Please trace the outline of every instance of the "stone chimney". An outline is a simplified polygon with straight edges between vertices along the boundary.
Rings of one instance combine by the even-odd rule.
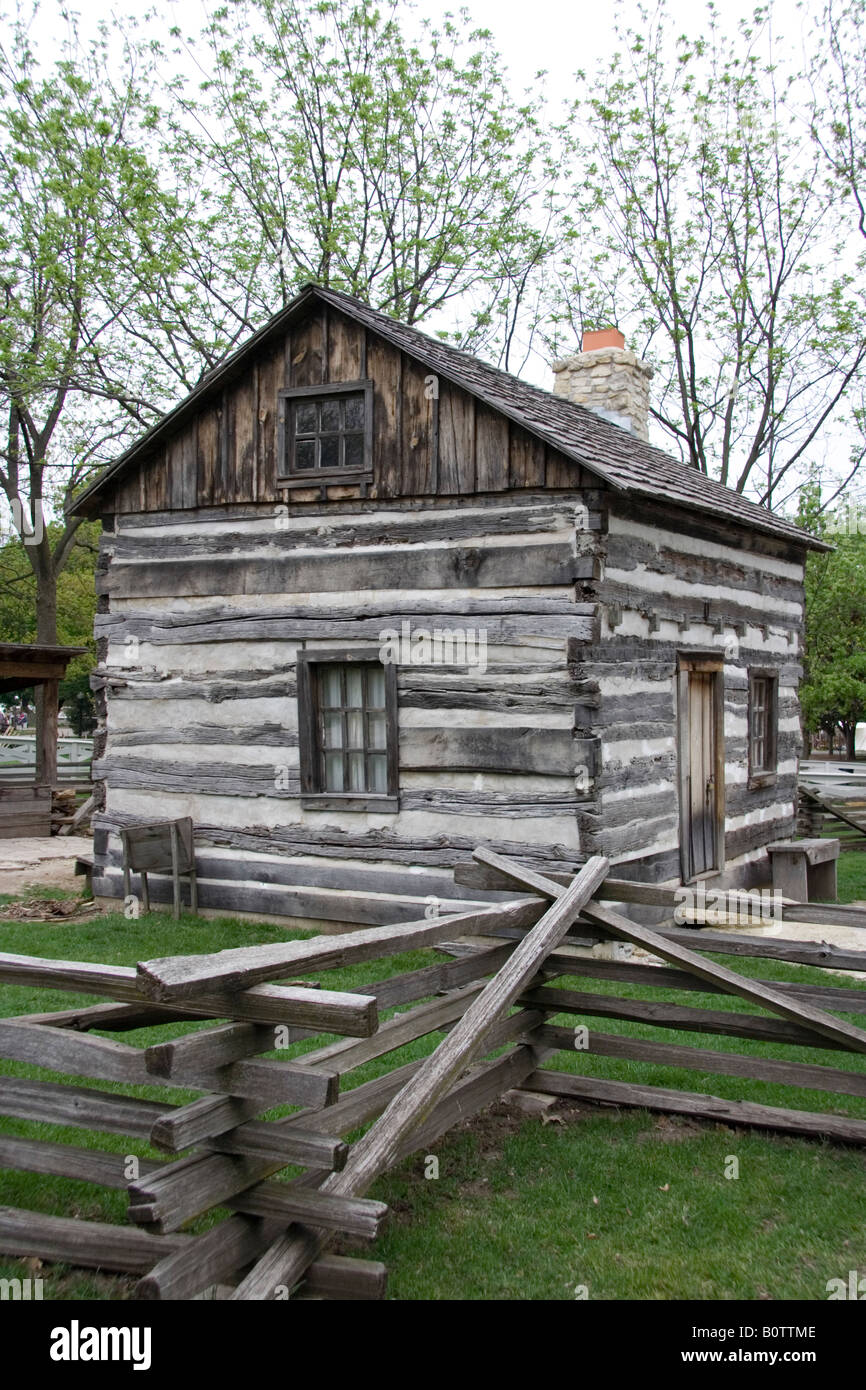
[[[582,352],[554,363],[554,394],[563,396],[628,430],[641,439],[648,440],[649,383],[654,371],[626,347],[623,335],[616,328],[583,333]]]

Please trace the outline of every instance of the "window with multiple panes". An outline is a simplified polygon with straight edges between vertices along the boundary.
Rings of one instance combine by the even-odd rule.
[[[300,653],[298,667],[299,717],[302,795],[303,799],[396,809],[397,781],[396,668],[370,658],[369,654],[321,653],[314,651]]]
[[[308,388],[291,388],[280,393],[281,476],[304,482],[362,475],[370,472],[372,440],[372,384],[366,381]]]
[[[749,778],[766,778],[776,772],[777,720],[777,675],[771,672],[751,671],[749,679]]]

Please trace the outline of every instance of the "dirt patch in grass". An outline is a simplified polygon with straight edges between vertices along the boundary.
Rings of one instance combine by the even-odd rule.
[[[0,891],[9,894],[20,894],[29,892],[37,885],[66,890],[71,893],[79,893],[83,879],[75,874],[75,850],[70,850],[68,857],[59,857],[26,863],[18,862],[7,866],[7,862],[0,863]]]
[[[660,1115],[655,1119],[651,1128],[636,1135],[638,1142],[651,1142],[674,1143],[701,1136],[707,1132],[707,1126],[698,1121],[680,1117]]]
[[[89,918],[97,913],[97,905],[91,900],[84,900],[79,897],[48,898],[36,896],[29,896],[3,905],[0,909],[0,921],[14,921],[65,922]]]

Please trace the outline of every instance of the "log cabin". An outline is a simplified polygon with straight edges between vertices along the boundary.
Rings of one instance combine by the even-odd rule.
[[[581,352],[554,365],[554,391],[544,391],[333,290],[309,285],[76,497],[71,512],[102,520],[97,625],[94,890],[100,900],[121,897],[120,829],[131,824],[188,815],[194,820],[200,904],[207,910],[331,929],[416,918],[467,900],[452,876],[478,844],[568,873],[599,852],[612,858],[617,876],[668,885],[746,886],[768,880],[766,845],[794,832],[806,555],[822,542],[648,443],[649,370],[614,332],[585,336]]]

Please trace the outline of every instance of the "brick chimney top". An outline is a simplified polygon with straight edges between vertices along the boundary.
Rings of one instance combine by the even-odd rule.
[[[593,331],[584,331],[582,339],[582,351],[587,352],[609,347],[625,349],[625,337],[618,329],[612,328]]]

